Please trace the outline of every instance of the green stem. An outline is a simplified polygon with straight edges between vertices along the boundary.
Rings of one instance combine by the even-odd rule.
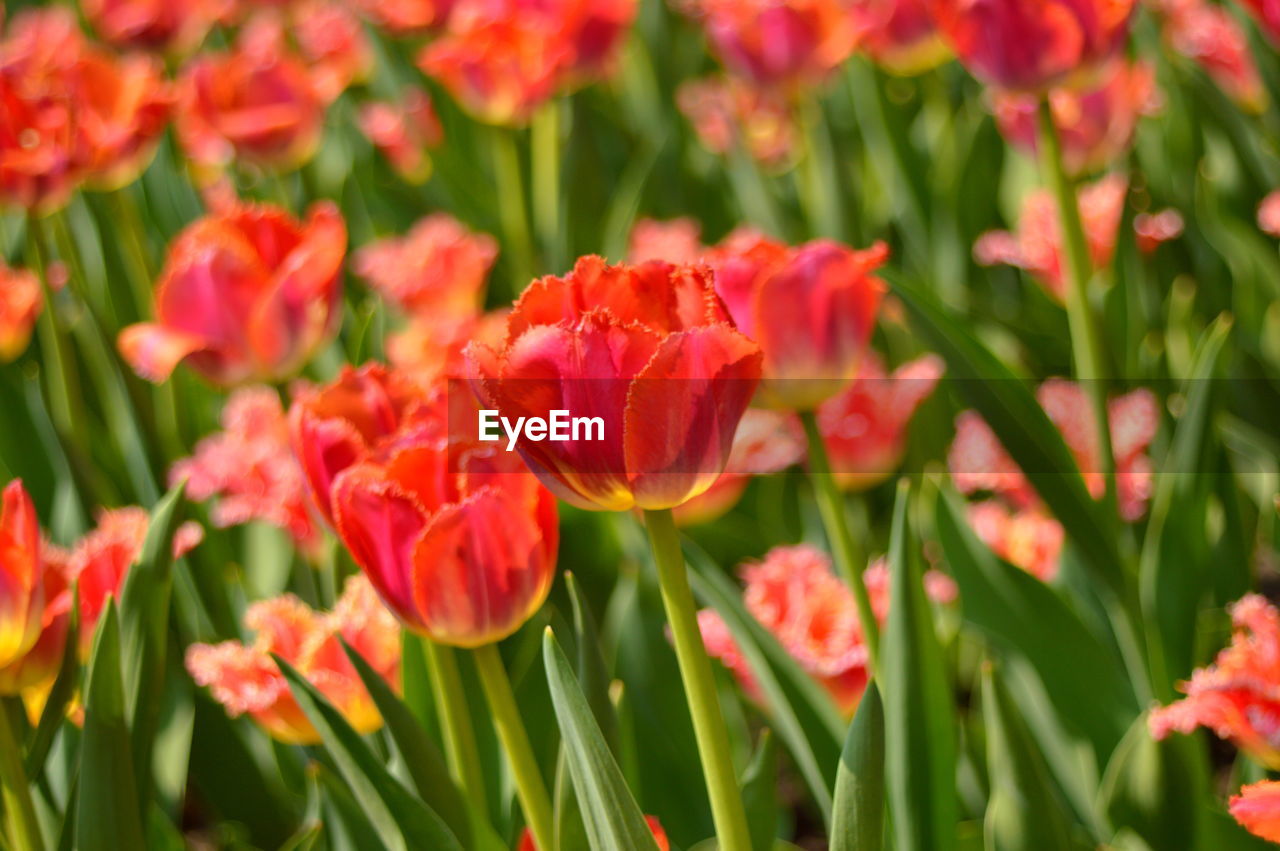
[[[534,264],[523,181],[515,141],[514,131],[496,127],[491,133],[491,149],[498,210],[504,234],[513,283],[513,294],[518,294],[533,277]]]
[[[669,623],[709,795],[719,851],[750,851],[751,843],[743,804],[733,764],[728,735],[718,697],[712,669],[699,629],[695,601],[689,585],[684,559],[671,510],[645,510],[645,522],[658,573],[661,594]]]
[[[1047,98],[1041,100],[1038,112],[1038,128],[1042,169],[1056,199],[1063,241],[1063,269],[1066,280],[1066,303],[1077,380],[1084,384],[1093,408],[1102,468],[1100,472],[1105,476],[1108,520],[1115,516],[1115,481],[1107,402],[1107,390],[1104,379],[1105,357],[1098,325],[1089,302],[1089,285],[1092,274],[1092,263],[1080,214],[1076,190],[1065,170],[1060,139]]]
[[[565,262],[561,200],[561,111],[563,104],[558,100],[550,100],[535,114],[531,126],[532,195],[534,219],[546,266],[554,273],[560,273]]]
[[[536,845],[542,849],[555,848],[554,816],[551,801],[532,749],[525,727],[518,710],[508,675],[495,643],[475,648],[473,656],[492,715],[494,724],[508,759],[516,784],[517,795]]]
[[[43,843],[18,743],[7,706],[0,704],[0,780],[2,797],[11,847],[18,851],[43,851]]]
[[[473,824],[486,820],[488,811],[486,800],[484,779],[481,773],[479,756],[454,649],[423,638],[422,644],[430,672],[433,696],[439,717],[447,760],[452,774],[470,805]]]
[[[830,137],[821,106],[818,101],[810,97],[798,104],[795,111],[795,121],[801,132],[803,147],[802,199],[813,236],[840,239],[845,238],[843,216],[838,191],[841,184],[835,162]]]
[[[813,412],[802,412],[801,417],[807,437],[811,480],[836,563],[838,569],[853,593],[858,613],[859,622],[870,657],[872,675],[878,674],[879,627],[863,577],[865,558],[859,551],[855,540],[849,529],[843,498],[831,469],[829,458]]]

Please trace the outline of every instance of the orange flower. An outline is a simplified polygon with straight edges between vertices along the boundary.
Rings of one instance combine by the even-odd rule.
[[[184,52],[197,46],[203,39],[216,18],[221,4],[213,0],[81,0],[80,6],[90,24],[101,38],[115,46],[179,52]]]
[[[734,327],[704,266],[673,266],[662,262],[609,266],[600,257],[583,257],[565,277],[548,276],[535,281],[523,292],[508,318],[506,340],[499,348],[474,343],[467,350],[482,404],[514,422],[520,416],[550,420],[552,410],[571,410],[573,417],[598,418],[599,427],[564,442],[521,440],[515,446],[546,487],[575,506],[607,510],[674,508],[708,489],[720,474],[729,455],[736,426],[759,383],[761,350]]]
[[[251,646],[230,640],[216,645],[196,644],[187,649],[186,667],[198,685],[210,687],[213,695],[233,717],[247,713],[276,740],[290,744],[317,744],[322,739],[300,709],[271,654],[277,655],[292,666],[338,709],[347,721],[360,733],[372,732],[382,726],[381,717],[339,642],[343,639],[382,677],[398,689],[400,656],[399,627],[363,575],[350,578],[332,612],[319,614],[292,595],[256,602],[245,611],[245,627],[257,634]]]
[[[556,501],[524,468],[516,455],[469,440],[449,440],[448,395],[440,388],[376,453],[339,473],[331,489],[331,502],[338,535],[385,602],[405,626],[438,642],[463,647],[475,647],[502,640],[523,625],[545,601],[553,579],[558,539]]]
[[[1244,110],[1259,114],[1266,108],[1268,98],[1243,28],[1225,7],[1198,0],[1160,0],[1153,4],[1163,13],[1163,31],[1165,39],[1176,52],[1196,62],[1213,81]]]
[[[1239,794],[1231,797],[1228,810],[1238,823],[1250,832],[1272,842],[1280,843],[1280,782],[1276,781],[1264,780],[1242,787]]]
[[[50,689],[60,669],[66,643],[72,606],[72,590],[68,580],[67,553],[44,542],[41,546],[41,578],[44,602],[37,641],[25,654],[0,668],[0,695],[23,697],[31,715],[35,707],[42,707]]]
[[[1280,741],[1276,738],[1280,723],[1280,613],[1260,595],[1248,594],[1229,608],[1235,631],[1231,644],[1220,652],[1212,665],[1196,670],[1189,681],[1179,684],[1179,688],[1187,697],[1152,712],[1148,720],[1151,733],[1158,740],[1172,732],[1190,733],[1199,727],[1207,727],[1219,737],[1228,740],[1273,770],[1280,769]]]
[[[424,386],[430,386],[443,379],[464,379],[467,373],[465,350],[468,344],[475,342],[491,345],[500,345],[505,333],[506,311],[493,311],[482,315],[444,314],[437,316],[414,314],[404,328],[388,336],[385,342],[387,358],[393,366]]]
[[[1095,171],[1123,157],[1131,146],[1139,118],[1156,113],[1162,104],[1156,84],[1154,68],[1146,63],[1132,63],[1116,61],[1094,87],[1086,89],[1062,87],[1052,89],[1049,94],[1052,114],[1062,142],[1065,166],[1070,173],[1078,175]],[[1036,152],[1038,96],[1011,92],[996,92],[993,97],[996,120],[1001,132],[1013,145],[1032,153]]]
[[[420,88],[412,87],[405,91],[399,103],[381,102],[368,103],[361,107],[357,119],[361,131],[391,164],[398,174],[408,182],[418,184],[425,182],[432,172],[432,161],[427,151],[440,145],[443,140],[443,131],[428,94]]]
[[[346,243],[346,227],[335,205],[324,201],[312,207],[306,223],[300,223],[276,206],[237,205],[191,224],[171,245],[168,259],[156,288],[156,322],[137,324],[124,329],[118,341],[121,354],[141,376],[157,382],[166,380],[179,363],[184,361],[209,381],[226,386],[253,380],[273,381],[288,377],[302,367],[314,351],[333,334],[340,319],[341,280],[339,275]]]
[[[844,488],[863,489],[884,480],[899,466],[906,448],[907,428],[916,409],[934,390],[944,371],[944,364],[937,356],[927,355],[900,367],[888,377],[874,352],[869,352],[861,364],[856,378],[843,392],[823,403],[817,412],[817,419],[837,482]]]
[[[84,178],[92,189],[112,190],[133,182],[148,164],[170,119],[173,98],[158,59],[139,55],[117,58],[95,49],[85,49],[69,73],[78,137],[83,149]]]
[[[464,225],[445,213],[435,213],[421,220],[402,238],[385,238],[364,247],[355,254],[354,272],[386,298],[411,313],[435,316],[474,317],[480,307],[488,276],[499,251],[496,241],[488,235],[471,233]]]
[[[700,143],[712,153],[726,155],[739,145],[753,158],[767,168],[778,169],[786,167],[792,159],[797,143],[797,131],[791,110],[784,99],[769,91],[742,81],[733,76],[713,76],[682,83],[677,90],[677,106],[693,126]]]
[[[1041,92],[1070,78],[1086,76],[1101,64],[1119,54],[1127,39],[1135,0],[929,0],[937,26],[959,58],[973,74],[987,84],[1006,89]]]
[[[219,501],[212,512],[213,524],[224,528],[260,519],[288,532],[298,547],[309,554],[316,554],[321,543],[321,534],[310,514],[306,485],[301,469],[290,448],[288,422],[276,391],[266,387],[249,387],[234,391],[222,411],[223,432],[202,439],[196,447],[193,456],[176,462],[170,471],[171,483],[186,479],[188,497],[199,502],[217,497]]]
[[[31,271],[11,268],[0,262],[0,363],[12,362],[26,350],[36,322],[43,307],[43,295],[38,278]]]
[[[949,57],[950,52],[937,30],[929,12],[927,0],[855,0],[851,9],[860,30],[859,48],[864,51],[879,65],[894,74],[913,75],[922,73],[939,65]]]
[[[817,240],[792,249],[748,230],[733,234],[705,257],[715,271],[715,287],[741,331],[759,343],[764,355],[763,401],[768,405],[793,410],[811,410],[844,389],[857,373],[868,345],[885,285],[872,274],[888,257],[888,249],[882,242],[865,251],[857,251],[830,240]]]
[[[968,520],[978,538],[1001,558],[1046,582],[1051,581],[1057,575],[1064,538],[1064,531],[1060,523],[1038,507],[1028,507],[1011,511],[998,500],[984,500],[969,506]]]
[[[22,659],[34,646],[40,634],[42,618],[45,607],[45,594],[39,525],[34,506],[21,481],[14,479],[4,488],[0,516],[0,667],[9,666]]]
[[[654,836],[659,851],[669,851],[670,843],[665,831],[656,816],[646,815],[645,819]],[[526,828],[523,832],[516,851],[538,851],[538,847],[535,842],[531,832]]]
[[[214,175],[238,157],[266,169],[285,170],[296,168],[310,158],[321,139],[325,104],[315,78],[301,59],[287,48],[277,26],[248,26],[231,52],[205,54],[192,61],[183,72],[179,84],[177,135],[186,153],[198,168]]]
[[[420,34],[443,25],[454,5],[454,0],[354,0],[354,5],[375,24],[393,35],[403,36]]]

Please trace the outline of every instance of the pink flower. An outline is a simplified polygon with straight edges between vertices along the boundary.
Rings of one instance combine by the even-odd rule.
[[[1177,239],[1184,232],[1184,220],[1178,211],[1170,208],[1154,213],[1142,213],[1135,215],[1134,228],[1139,250],[1146,254],[1151,254],[1163,243]]]
[[[437,147],[443,140],[443,131],[428,94],[418,87],[411,87],[404,92],[399,102],[372,102],[361,107],[357,120],[361,131],[391,164],[398,174],[408,182],[418,184],[425,182],[432,172],[432,163],[428,150]]]
[[[1245,31],[1225,7],[1200,0],[1161,0],[1157,5],[1164,14],[1163,29],[1165,38],[1173,50],[1197,63],[1216,84],[1244,110],[1259,114],[1266,108],[1267,98]]]
[[[1239,794],[1232,797],[1229,802],[1229,812],[1241,826],[1257,836],[1275,843],[1280,843],[1280,781],[1265,780],[1242,787]]]
[[[1258,227],[1266,234],[1280,239],[1280,190],[1274,190],[1266,196],[1259,206],[1257,213],[1257,219]]]
[[[851,10],[858,23],[860,31],[859,49],[865,52],[879,65],[892,73],[903,75],[920,74],[944,62],[950,56],[950,51],[937,30],[926,0],[854,0]]]
[[[1057,575],[1064,538],[1064,531],[1060,523],[1037,507],[1009,510],[1000,500],[985,500],[969,506],[968,520],[978,538],[998,556],[1044,581],[1050,581]]]
[[[405,237],[387,237],[362,248],[355,255],[354,272],[389,300],[410,313],[437,316],[475,316],[480,306],[489,273],[498,254],[497,242],[487,234],[475,234],[446,213],[435,213],[419,221]]]
[[[636,263],[659,260],[675,264],[686,264],[698,262],[705,250],[700,240],[701,224],[687,216],[665,221],[643,218],[635,222],[630,235],[627,262]]]
[[[700,143],[708,150],[719,155],[729,154],[738,146],[767,169],[781,169],[789,163],[797,146],[797,129],[790,109],[784,99],[765,89],[727,75],[709,77],[683,82],[677,90],[677,107],[693,127]]]

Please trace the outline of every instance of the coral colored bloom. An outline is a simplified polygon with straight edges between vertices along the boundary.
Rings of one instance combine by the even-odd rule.
[[[1159,422],[1158,402],[1149,390],[1139,389],[1110,400],[1108,406],[1119,513],[1129,523],[1141,518],[1151,494],[1152,463],[1145,452],[1155,437]],[[948,453],[948,464],[956,487],[963,493],[987,491],[1001,495],[1019,508],[1038,504],[1034,490],[977,412],[965,411],[956,420],[956,436]],[[1078,384],[1062,379],[1051,379],[1040,386],[1036,396],[1071,452],[1091,494],[1096,499],[1103,496],[1105,485],[1092,410],[1084,390]]]
[[[1249,112],[1260,113],[1265,109],[1268,99],[1244,29],[1225,7],[1200,0],[1161,0],[1153,4],[1161,12],[1164,37],[1173,50],[1197,63],[1216,84],[1243,109]]]
[[[40,618],[38,638],[29,650],[23,655],[0,668],[0,696],[22,696],[30,709],[34,705],[43,705],[45,697],[60,669],[65,649],[72,607],[72,591],[68,578],[65,552],[44,542],[41,546],[41,577],[43,600],[43,612]]]
[[[355,254],[354,272],[390,301],[410,313],[437,316],[475,316],[481,304],[489,273],[497,257],[499,247],[491,236],[471,232],[462,223],[445,213],[435,213],[421,220],[402,238],[385,238],[362,248]]]
[[[1138,248],[1145,254],[1151,254],[1163,243],[1176,239],[1183,234],[1185,224],[1181,214],[1172,208],[1153,213],[1141,213],[1135,216],[1134,227]]]
[[[936,24],[962,63],[983,82],[1004,89],[1041,92],[1072,77],[1086,76],[1100,65],[1119,54],[1126,42],[1135,0],[930,0]]]
[[[197,46],[203,39],[217,17],[222,4],[211,0],[81,0],[80,6],[90,24],[102,39],[118,47],[184,52]]]
[[[1082,90],[1068,87],[1054,88],[1049,94],[1052,113],[1061,139],[1065,166],[1071,174],[1078,175],[1096,171],[1124,156],[1132,143],[1139,119],[1156,113],[1161,105],[1153,67],[1144,63],[1131,63],[1117,61],[1092,88]],[[1037,150],[1037,111],[1040,97],[1023,93],[997,92],[993,96],[995,117],[1001,132],[1012,144],[1030,153]]]
[[[836,479],[845,488],[863,489],[882,481],[898,467],[905,452],[908,425],[917,408],[934,390],[944,371],[944,363],[937,356],[927,355],[900,367],[887,376],[875,353],[868,353],[860,366],[857,377],[844,391],[821,405],[817,412],[817,419]]]
[[[314,204],[305,223],[299,222],[279,208],[268,205],[239,205],[205,217],[185,229],[172,244],[155,292],[155,322],[137,324],[123,330],[118,341],[121,354],[140,375],[152,381],[163,382],[182,361],[213,383],[230,386],[252,380],[276,381],[293,375],[335,331],[340,318],[341,282],[339,275],[346,244],[346,228],[339,211],[331,202]]]
[[[1274,190],[1266,196],[1259,206],[1257,213],[1257,220],[1258,226],[1263,233],[1280,239],[1280,190]]]
[[[193,456],[176,462],[170,471],[170,482],[187,481],[186,495],[192,500],[205,501],[216,497],[218,501],[211,514],[214,525],[222,528],[260,520],[287,531],[299,548],[309,553],[316,553],[321,541],[321,534],[311,516],[305,479],[290,447],[288,422],[277,393],[268,387],[249,387],[234,391],[223,409],[221,420],[224,431],[203,439],[197,444]]]
[[[928,8],[928,0],[854,0],[851,10],[857,20],[860,33],[859,49],[867,53],[875,63],[894,74],[903,75],[919,74],[938,66],[950,56],[950,51],[938,32]]]
[[[1241,5],[1248,9],[1264,32],[1274,44],[1280,44],[1280,3],[1275,0],[1237,0]]]
[[[656,816],[646,815],[645,818],[649,828],[653,834],[657,847],[661,851],[669,851],[670,843],[665,831]],[[539,851],[539,850],[530,831],[527,827],[523,832],[516,851]]]
[[[1149,718],[1150,733],[1159,740],[1173,732],[1188,734],[1200,727],[1206,727],[1272,769],[1280,769],[1280,613],[1260,595],[1248,594],[1229,608],[1235,631],[1230,645],[1219,652],[1213,664],[1195,671],[1190,680],[1177,686],[1187,697],[1152,712]]]
[[[855,377],[865,354],[886,285],[872,273],[887,260],[888,248],[881,242],[862,252],[829,240],[817,240],[792,249],[750,232],[738,232],[710,252],[705,259],[715,271],[715,287],[740,330],[759,344],[764,354],[763,401],[771,406],[794,410],[811,410],[841,391]]]
[[[290,31],[298,46],[300,55],[309,63],[317,91],[323,102],[332,102],[353,83],[365,81],[373,71],[374,59],[372,49],[361,22],[345,4],[336,0],[296,0],[289,6],[288,19]]]
[[[354,5],[374,24],[393,35],[403,36],[420,34],[443,25],[454,5],[454,0],[354,0]]]
[[[170,119],[173,97],[159,61],[153,57],[139,55],[117,58],[96,49],[86,49],[69,72],[78,140],[81,147],[83,176],[92,189],[112,190],[133,182],[148,164]]]
[[[518,299],[508,319],[506,339],[500,348],[474,344],[467,349],[482,406],[509,418],[535,416],[548,419],[552,410],[570,410],[574,417],[601,418],[604,440],[521,441],[516,445],[528,465],[556,495],[580,507],[609,510],[673,508],[707,490],[723,470],[740,419],[757,387],[762,359],[759,347],[735,328],[716,292],[706,266],[674,266],[663,262],[610,266],[598,257],[582,257],[568,276],[547,276],[532,283]]]
[[[287,744],[316,744],[322,739],[298,706],[272,655],[278,655],[311,683],[359,733],[370,733],[383,725],[381,717],[339,642],[344,641],[395,689],[399,686],[400,630],[392,614],[382,605],[367,578],[356,576],[349,579],[332,613],[316,612],[292,595],[256,602],[245,611],[245,627],[257,635],[252,645],[229,640],[216,645],[193,644],[186,653],[186,667],[198,685],[210,687],[213,695],[233,717],[247,713],[274,738]]]
[[[664,221],[644,217],[635,223],[630,233],[627,263],[641,263],[653,260],[659,260],[674,264],[688,264],[697,262],[706,250],[701,241],[701,224],[686,216]]]
[[[986,500],[970,505],[967,518],[977,537],[998,556],[1044,581],[1049,582],[1057,575],[1064,538],[1064,530],[1059,522],[1035,506],[1011,511],[998,500]]]
[[[553,580],[558,541],[556,500],[524,469],[519,457],[496,446],[450,437],[449,396],[440,388],[375,454],[339,473],[329,495],[339,536],[387,605],[407,628],[446,644],[471,648],[499,641],[521,627],[545,601]]]
[[[992,231],[982,235],[975,244],[973,252],[976,261],[982,265],[1008,264],[1023,269],[1060,302],[1065,298],[1062,242],[1056,203],[1048,190],[1035,190],[1023,202],[1017,233]],[[1079,207],[1092,262],[1095,269],[1106,266],[1113,256],[1127,189],[1126,178],[1112,173],[1083,187],[1079,194]]]
[[[1231,797],[1228,807],[1230,813],[1240,825],[1250,832],[1271,842],[1280,843],[1280,781],[1264,780],[1242,787],[1239,794]]]
[[[388,336],[385,343],[388,360],[396,369],[405,373],[424,386],[430,386],[443,379],[465,379],[467,374],[465,351],[467,345],[476,342],[493,346],[500,345],[505,335],[506,311],[494,311],[480,315],[451,315],[432,316],[420,314],[412,316],[404,328]]]
[[[35,274],[27,270],[9,268],[0,261],[0,363],[10,363],[26,350],[35,325],[43,306],[43,296],[39,281]]]
[[[426,181],[432,170],[432,162],[427,150],[437,147],[443,140],[443,130],[428,94],[420,88],[412,87],[406,90],[398,103],[375,102],[362,105],[356,120],[362,132],[390,163],[399,175],[410,183],[419,184]]]
[[[257,166],[279,170],[294,169],[311,157],[321,138],[325,103],[312,71],[286,45],[277,25],[270,28],[250,26],[240,37],[232,52],[202,54],[184,69],[179,84],[177,135],[186,153],[200,169],[215,175],[238,157]]]
[[[34,505],[20,480],[14,479],[4,488],[0,513],[0,667],[11,665],[29,652],[39,637],[45,602],[39,525]]]
[[[856,45],[858,33],[854,18],[846,4],[832,0],[694,0],[691,11],[701,19],[713,50],[730,71],[759,86],[792,92],[820,84],[851,55]]]
[[[682,83],[677,90],[677,106],[693,127],[700,142],[707,150],[720,155],[728,154],[739,146],[754,159],[767,168],[778,169],[785,167],[792,159],[797,146],[797,131],[791,110],[784,99],[769,91],[730,76],[713,76]]]

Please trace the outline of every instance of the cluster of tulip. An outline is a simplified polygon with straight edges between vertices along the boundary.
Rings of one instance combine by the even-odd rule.
[[[504,849],[840,849],[1245,848],[1280,834],[1280,630],[1280,610],[1265,597],[1280,567],[1280,388],[1280,188],[1273,103],[1280,94],[1280,4],[1256,0],[684,0],[84,0],[0,5],[0,690],[0,845],[11,849],[220,847]],[[477,423],[543,423],[565,414],[601,426],[540,439],[531,428],[489,441]]]

